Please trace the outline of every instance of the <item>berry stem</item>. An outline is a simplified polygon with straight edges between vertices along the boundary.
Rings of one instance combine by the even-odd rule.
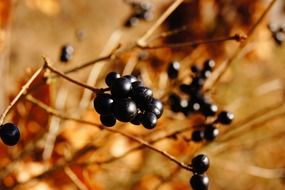
[[[246,38],[243,43],[241,43],[237,50],[234,53],[231,57],[222,64],[221,64],[217,70],[218,71],[216,76],[208,82],[205,84],[204,89],[206,91],[211,90],[211,91],[213,90],[215,85],[219,82],[221,78],[225,73],[229,67],[233,62],[241,53],[245,48],[250,40],[253,36],[254,33],[257,29],[260,24],[264,19],[267,15],[277,0],[272,0],[257,21],[249,31]]]
[[[45,68],[46,68],[52,72],[63,78],[68,81],[82,87],[90,90],[95,93],[101,93],[109,90],[109,88],[100,89],[96,88],[90,86],[75,80],[69,77],[62,72],[58,70],[49,64],[49,60],[46,58],[44,58],[45,64]]]
[[[36,79],[43,70],[44,68],[44,66],[40,67],[38,70],[37,69],[27,82],[23,85],[21,89],[16,96],[10,103],[1,115],[0,120],[0,125],[2,125],[6,116],[12,108],[18,101],[23,95],[27,94],[27,90],[35,79]]]
[[[173,156],[165,151],[158,149],[157,148],[146,141],[136,137],[130,134],[110,128],[104,128],[103,126],[93,122],[80,119],[71,117],[61,113],[45,104],[41,102],[30,96],[27,96],[27,100],[28,100],[46,111],[50,114],[61,118],[62,119],[68,120],[72,120],[76,122],[82,123],[90,125],[97,127],[102,130],[103,129],[109,131],[113,133],[119,134],[132,140],[158,153],[175,163],[182,168],[191,171],[191,167],[188,165],[184,163],[179,161]]]
[[[247,37],[239,34],[235,34],[235,35],[227,37],[222,37],[214,39],[202,40],[186,42],[179,43],[167,44],[154,46],[148,45],[144,46],[140,46],[138,45],[139,48],[144,49],[152,49],[169,48],[176,48],[188,46],[197,46],[203,44],[219,43],[220,42],[231,41],[231,40],[235,41],[240,42],[244,41],[246,38]]]

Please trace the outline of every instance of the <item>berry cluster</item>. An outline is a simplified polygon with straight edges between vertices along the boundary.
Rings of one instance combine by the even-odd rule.
[[[193,175],[190,180],[190,184],[193,190],[207,190],[209,185],[209,178],[205,175],[204,174],[208,169],[210,164],[209,162],[209,158],[205,155],[204,154],[200,154],[193,158],[190,165],[191,169],[192,169]]]
[[[94,107],[96,111],[100,114],[100,119],[102,124],[108,127],[114,126],[117,120],[124,122],[130,122],[135,125],[139,125],[141,124],[148,129],[152,129],[156,126],[158,118],[160,118],[163,112],[163,105],[161,101],[153,97],[153,93],[151,89],[143,85],[142,82],[132,75],[128,75],[121,77],[117,72],[111,72],[106,76],[105,81],[108,86],[110,90],[110,94],[106,93],[102,93],[98,94],[94,100]]]
[[[196,130],[193,131],[191,140],[195,142],[201,142],[202,140],[211,141],[215,139],[219,134],[219,130],[216,126],[216,124],[229,125],[231,124],[234,118],[234,114],[231,112],[227,111],[223,111],[219,113],[216,119],[213,123],[201,125],[202,129]]]
[[[63,47],[62,45],[60,56],[60,61],[64,63],[69,62],[72,58],[74,51],[74,47],[70,45],[64,45]]]
[[[4,144],[8,145],[9,146],[13,146],[17,144],[20,138],[20,132],[16,125],[12,123],[6,123],[0,126],[0,136]]]
[[[285,39],[285,31],[284,27],[281,26],[277,27],[271,24],[269,24],[268,27],[272,34],[273,39],[275,40],[276,44],[281,45],[282,45],[282,44]]]
[[[206,117],[210,116],[214,116],[218,110],[217,106],[209,101],[204,95],[202,91],[202,88],[206,80],[211,74],[215,65],[215,61],[210,59],[205,61],[202,69],[195,65],[191,65],[191,69],[193,76],[192,80],[190,84],[181,84],[179,88],[184,93],[187,95],[187,99],[180,98],[177,94],[173,93],[169,96],[169,101],[172,112],[183,112],[186,116],[193,113],[201,113]],[[167,71],[169,78],[174,79],[178,77],[180,65],[178,61],[173,61],[169,66]]]
[[[152,16],[151,9],[152,7],[150,3],[144,2],[131,2],[130,4],[132,8],[132,13],[130,17],[129,17],[125,23],[125,27],[131,27],[135,25],[141,20],[147,21],[152,19],[153,14]]]

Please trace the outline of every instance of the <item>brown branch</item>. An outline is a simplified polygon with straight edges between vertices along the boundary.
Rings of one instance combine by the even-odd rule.
[[[39,75],[43,70],[44,68],[44,66],[43,66],[39,68],[31,77],[22,87],[21,89],[16,96],[7,107],[1,115],[0,120],[0,125],[2,125],[6,116],[10,111],[13,107],[19,100],[23,95],[27,94],[27,91],[30,86],[32,83]]]
[[[138,45],[139,48],[144,49],[152,49],[169,48],[179,48],[188,46],[192,46],[195,47],[202,44],[207,44],[223,42],[228,41],[234,41],[241,42],[245,40],[246,38],[247,37],[239,34],[235,34],[235,35],[227,37],[222,37],[215,39],[202,40],[196,41],[186,42],[171,44],[155,45],[154,46],[148,45],[142,46]]]
[[[49,64],[49,60],[46,58],[44,58],[45,63],[45,67],[51,71],[52,72],[63,78],[68,81],[82,87],[90,90],[95,93],[101,93],[105,91],[107,91],[110,89],[108,88],[101,89],[95,88],[93,87],[80,82],[73,79],[69,77],[62,72],[58,70]]]

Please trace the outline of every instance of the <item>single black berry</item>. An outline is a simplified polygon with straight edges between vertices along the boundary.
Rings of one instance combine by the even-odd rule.
[[[163,110],[163,105],[161,101],[159,99],[153,98],[151,102],[151,104],[153,104],[158,108],[162,115],[164,108]]]
[[[171,94],[170,95],[168,99],[170,106],[170,107],[173,112],[177,112],[181,111],[180,103],[181,99],[177,94],[173,93]]]
[[[126,27],[132,27],[138,24],[139,20],[139,18],[135,16],[131,16],[133,17],[128,18],[124,25]]]
[[[13,146],[17,144],[20,138],[20,132],[16,125],[12,123],[7,123],[0,126],[0,136],[4,144],[8,145],[9,146]]]
[[[195,77],[194,79],[193,77],[192,83],[191,81],[191,85],[190,83],[192,89],[197,89],[197,90],[201,89],[204,84],[204,79],[201,77]]]
[[[202,130],[194,130],[192,133],[192,135],[191,140],[195,142],[201,142],[204,138],[204,131]]]
[[[181,84],[179,87],[179,89],[183,92],[187,94],[189,94],[191,91],[192,90],[191,85],[187,84]]]
[[[190,184],[193,190],[208,190],[209,182],[209,178],[207,176],[203,175],[194,174],[191,178],[190,180]]]
[[[203,67],[204,72],[206,70],[212,71],[215,66],[215,61],[211,59],[209,59],[205,61]]]
[[[138,87],[133,89],[132,92],[132,99],[140,106],[144,106],[145,108],[145,104],[150,102],[151,100],[152,102],[153,97],[153,93],[151,89],[147,87],[141,86]]]
[[[180,63],[178,61],[175,61],[171,62],[168,66],[167,73],[169,77],[169,78],[173,79],[177,78],[180,68]]]
[[[143,114],[141,117],[140,121],[143,126],[147,129],[152,129],[156,126],[157,122],[157,118],[155,114],[150,112],[150,113]]]
[[[227,125],[231,124],[234,119],[234,114],[231,112],[227,111],[223,111],[219,113],[217,118],[216,121],[217,122],[222,124]]]
[[[200,154],[193,158],[191,164],[193,173],[200,174],[202,174],[208,170],[209,166],[209,158],[204,154]]]
[[[204,139],[208,141],[211,141],[215,139],[219,134],[219,129],[217,128],[212,125],[207,125],[204,132]]]
[[[203,114],[207,117],[209,116],[213,116],[217,113],[218,109],[217,105],[209,103],[205,103],[202,105],[202,109],[201,110]]]
[[[135,82],[138,81],[137,77],[136,77],[133,75],[124,75],[126,76],[122,76],[130,80],[132,84],[133,83]]]
[[[110,115],[100,115],[100,119],[101,123],[105,126],[110,127],[114,126],[116,123],[116,119],[114,115],[112,114],[108,114]]]
[[[135,119],[134,117],[131,121],[132,124],[136,125],[140,125],[141,123],[141,116],[142,114],[141,113],[137,113],[135,117]]]
[[[278,31],[273,33],[273,37],[275,41],[278,45],[282,45],[282,44],[285,39],[285,33],[284,32],[280,32]]]
[[[64,45],[61,49],[60,57],[60,61],[63,62],[67,62],[71,60],[74,52],[74,50],[73,46],[69,45]]]
[[[196,64],[192,64],[194,65],[191,65],[191,71],[196,74],[197,73],[201,72],[200,71],[200,69]]]
[[[122,77],[123,78],[119,78],[113,81],[110,87],[111,91],[111,94],[115,97],[127,97],[131,91],[132,87],[132,84],[130,80],[126,78]]]
[[[155,114],[157,118],[160,118],[162,114],[161,110],[154,104],[151,103],[151,104],[146,105],[146,109],[145,110],[146,112],[150,112]]]
[[[134,119],[137,113],[137,108],[136,104],[132,99],[128,98],[122,98],[124,99],[119,99],[115,100],[114,105],[114,114],[116,118],[120,121],[125,122],[129,122],[133,119]]]
[[[105,83],[110,87],[113,82],[114,81],[122,76],[118,73],[116,72],[111,72],[109,73],[108,73],[105,79]]]
[[[111,95],[109,94],[105,94],[106,93],[102,94],[98,94],[95,98],[93,104],[96,111],[100,114],[107,115],[112,113],[113,109],[113,103],[114,101]]]

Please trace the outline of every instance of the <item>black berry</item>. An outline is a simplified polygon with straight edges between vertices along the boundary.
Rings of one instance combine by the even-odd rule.
[[[20,138],[20,132],[16,125],[12,123],[7,123],[0,126],[0,136],[4,144],[8,145],[9,146],[13,146],[17,144]]]
[[[94,100],[94,102],[93,102],[95,110],[100,114],[107,115],[112,113],[113,103],[114,102],[112,96],[109,94],[98,94]]]
[[[208,170],[209,166],[209,159],[206,155],[202,154],[199,155],[193,158],[191,163],[192,169],[193,172],[197,174],[202,174]]]
[[[177,61],[173,61],[173,62],[169,64],[167,71],[167,73],[169,77],[169,78],[173,79],[177,78],[180,68],[180,63]]]
[[[119,99],[114,102],[114,114],[116,118],[120,121],[125,122],[129,122],[133,119],[134,119],[137,113],[137,107],[135,102],[129,98],[122,98],[124,99]]]
[[[136,77],[133,75],[125,75],[124,77],[130,80],[131,83],[133,83],[137,81],[138,81],[137,77]]]
[[[147,129],[152,129],[156,126],[157,122],[157,118],[155,114],[153,113],[145,113],[147,114],[143,114],[141,117],[141,121],[140,119],[142,125]]]
[[[275,41],[278,45],[282,45],[283,42],[285,38],[285,33],[283,32],[281,32],[277,31],[279,32],[274,32],[273,37]]]
[[[108,73],[105,79],[105,83],[110,87],[113,82],[114,81],[122,76],[118,73],[116,72],[111,72],[109,73]]]
[[[204,139],[208,141],[211,141],[215,139],[219,134],[219,129],[211,125],[207,125],[204,132]]]
[[[202,106],[202,110],[201,110],[203,114],[207,117],[209,116],[213,116],[217,113],[218,109],[218,107],[214,104],[208,103],[204,103]]]
[[[204,138],[204,131],[200,130],[194,130],[192,133],[192,135],[191,140],[195,142],[201,142]]]
[[[133,89],[132,92],[132,98],[135,102],[141,106],[145,106],[145,103],[150,103],[148,102],[152,101],[153,97],[153,93],[151,89],[147,87],[141,86],[138,87]]]
[[[111,91],[111,94],[115,97],[127,97],[131,91],[132,87],[132,84],[130,80],[126,78],[122,77],[123,78],[119,78],[113,81],[110,87]]]
[[[207,176],[203,175],[200,175],[196,174],[192,176],[190,180],[190,184],[193,189],[194,190],[207,190],[209,185],[209,179]]]
[[[191,71],[196,74],[197,73],[201,72],[200,71],[200,68],[195,64],[191,66]]]
[[[116,123],[116,119],[114,115],[112,114],[108,115],[100,115],[100,119],[101,123],[105,126],[110,127],[114,126]]]
[[[162,114],[161,110],[154,104],[150,103],[152,104],[148,104],[146,110],[146,112],[150,112],[155,114],[157,118],[160,118]]]
[[[219,113],[217,118],[216,122],[226,125],[227,125],[231,124],[234,119],[234,114],[231,112],[225,111],[223,111]]]
[[[139,18],[135,16],[133,16],[128,19],[127,20],[124,25],[126,27],[132,27],[138,24],[139,20]]]
[[[215,66],[215,61],[211,59],[209,59],[205,61],[203,67],[204,72],[205,70],[212,71]]]
[[[74,50],[73,46],[69,45],[64,45],[61,49],[60,57],[60,61],[63,62],[67,62],[71,60],[74,52]]]

